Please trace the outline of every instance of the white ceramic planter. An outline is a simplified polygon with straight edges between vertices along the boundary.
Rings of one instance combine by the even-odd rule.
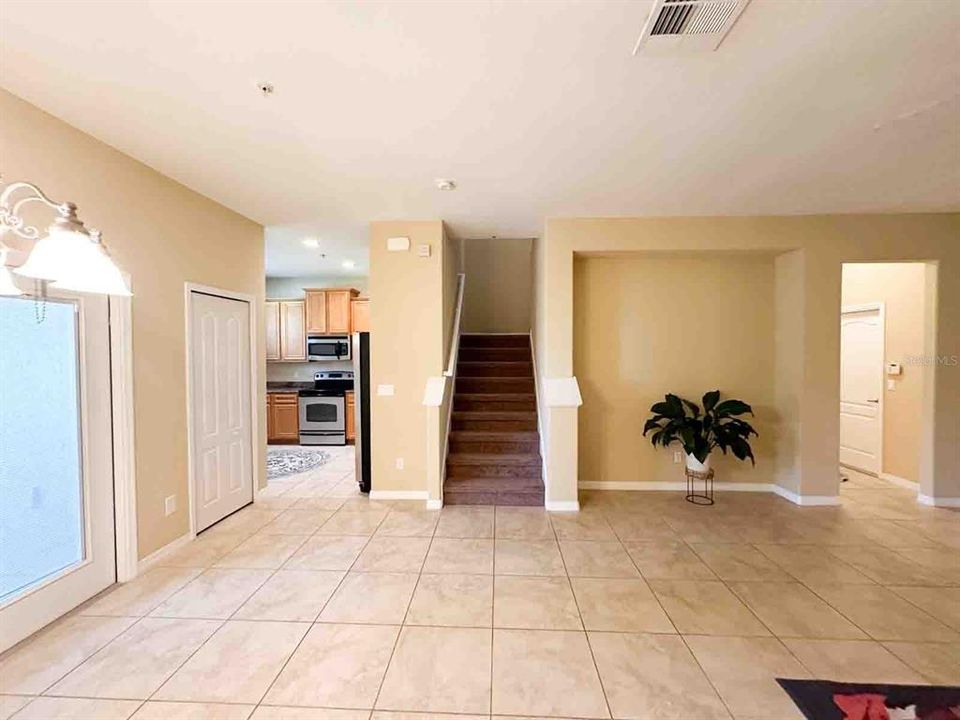
[[[711,457],[709,454],[702,464],[693,454],[686,454],[686,466],[689,470],[702,473],[706,473],[710,471]]]

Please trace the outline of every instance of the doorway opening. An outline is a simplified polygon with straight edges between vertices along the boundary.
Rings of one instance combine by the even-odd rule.
[[[842,305],[840,315],[840,488],[843,495],[864,500],[895,502],[896,498],[878,493],[899,488],[918,494],[927,425],[931,425],[929,394],[932,387],[932,369],[925,359],[932,354],[935,335],[935,312],[936,265],[922,262],[848,263],[842,267]]]

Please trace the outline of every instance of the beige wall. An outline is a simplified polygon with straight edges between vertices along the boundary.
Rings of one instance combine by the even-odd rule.
[[[263,231],[259,225],[194,192],[4,91],[0,91],[0,154],[4,179],[33,181],[52,197],[77,202],[82,220],[100,230],[119,266],[130,274],[134,296],[132,301],[136,439],[137,506],[140,558],[188,532],[184,282],[192,282],[250,294],[257,297],[256,312],[264,296]],[[260,387],[265,380],[263,332],[257,337],[257,376]],[[253,448],[258,485],[264,485],[264,444]],[[258,437],[265,438],[264,400],[260,394],[252,400],[259,410]],[[164,497],[177,495],[177,512],[164,517]]]
[[[734,397],[752,404],[757,417],[750,419],[761,435],[751,441],[759,469],[718,453],[715,462],[719,482],[768,482],[774,460],[773,441],[776,416],[773,408],[774,266],[773,256],[667,257],[649,254],[614,257],[575,257],[574,266],[574,369],[584,402],[579,414],[579,478],[581,482],[683,482],[682,465],[673,464],[673,454],[681,447],[654,448],[641,433],[651,405],[669,391],[699,403],[704,392],[719,388],[724,398]]]
[[[529,333],[531,325],[531,311],[533,276],[532,256],[533,250],[533,239],[473,239],[464,241],[463,256],[466,279],[463,320],[463,331],[467,333]]]
[[[884,376],[883,437],[883,458],[881,471],[907,480],[916,481],[919,473],[925,366],[916,364],[906,365],[908,356],[918,357],[924,355],[924,334],[926,265],[922,263],[868,263],[843,265],[842,274],[842,304],[846,306],[877,302],[884,302],[885,324],[885,363],[895,362],[903,365],[903,375],[889,378],[895,385],[891,391]]]
[[[443,224],[438,221],[371,222],[370,265],[371,327],[372,489],[378,491],[425,491],[427,466],[426,408],[422,404],[427,377],[441,376],[444,364],[443,275],[445,248]],[[387,252],[387,237],[408,236],[412,247],[407,252]],[[394,396],[378,396],[375,389],[382,384],[392,384],[396,390]],[[420,244],[429,244],[432,248],[430,258],[418,257],[415,247]],[[404,458],[404,470],[396,467],[396,458]]]
[[[778,436],[776,469],[767,480],[814,501],[836,496],[839,431],[839,312],[841,301],[841,265],[845,262],[936,261],[937,281],[932,306],[936,307],[936,325],[924,347],[943,355],[957,355],[960,341],[960,215],[952,214],[686,218],[609,218],[549,219],[537,252],[536,341],[539,382],[573,375],[573,258],[575,253],[756,251],[779,253],[775,263],[775,340],[774,362],[776,409],[781,419]],[[937,498],[960,498],[960,456],[956,451],[960,428],[960,369],[940,366],[933,372],[924,401],[931,407],[922,422],[920,493]],[[548,493],[558,500],[576,500],[576,478],[565,469],[577,467],[577,411],[558,407],[547,412]]]

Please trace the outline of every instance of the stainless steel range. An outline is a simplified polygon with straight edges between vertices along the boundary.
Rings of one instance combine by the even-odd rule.
[[[354,375],[352,371],[323,371],[314,373],[314,388],[299,390],[299,439],[301,445],[346,445],[345,418],[345,392],[354,388]]]

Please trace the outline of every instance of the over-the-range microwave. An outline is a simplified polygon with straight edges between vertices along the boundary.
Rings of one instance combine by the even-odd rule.
[[[351,360],[351,342],[349,336],[308,336],[307,343],[308,360],[312,362],[319,361]]]

